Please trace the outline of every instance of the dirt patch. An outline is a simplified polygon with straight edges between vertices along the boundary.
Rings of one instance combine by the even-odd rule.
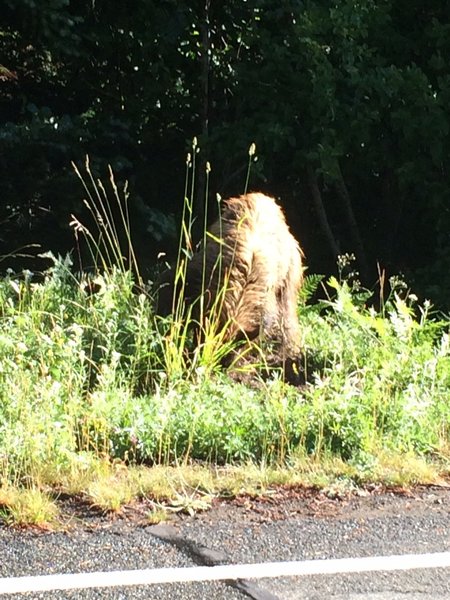
[[[325,491],[310,488],[292,487],[288,486],[276,488],[260,496],[241,495],[230,499],[215,498],[209,510],[189,515],[182,512],[168,512],[168,521],[174,525],[191,522],[204,523],[212,527],[216,523],[260,523],[286,520],[301,517],[312,517],[318,519],[346,519],[351,518],[392,516],[400,514],[416,515],[423,514],[424,510],[435,513],[450,513],[450,487],[438,486],[418,486],[410,489],[373,487],[343,493],[331,490]],[[116,529],[151,526],[149,516],[156,507],[151,500],[137,500],[125,506],[117,513],[105,513],[90,506],[81,497],[64,497],[59,500],[62,517],[62,528],[71,530],[81,528],[90,530],[101,529]]]

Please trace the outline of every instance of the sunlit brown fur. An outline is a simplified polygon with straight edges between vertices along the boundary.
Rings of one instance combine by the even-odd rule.
[[[202,278],[205,282],[204,289],[203,311],[197,308],[197,313],[205,318],[216,319],[217,329],[225,330],[225,339],[267,342],[270,349],[266,358],[269,364],[283,366],[287,377],[291,379],[300,355],[301,337],[297,314],[297,296],[302,283],[302,255],[299,245],[290,232],[281,209],[272,198],[260,193],[252,193],[223,201],[222,217],[210,227],[205,250],[200,248],[188,265],[187,273],[186,298],[193,302],[202,294]],[[225,290],[222,295],[219,291],[221,287]]]

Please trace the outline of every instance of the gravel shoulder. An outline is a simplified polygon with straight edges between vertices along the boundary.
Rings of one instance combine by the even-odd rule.
[[[282,488],[260,498],[239,497],[229,501],[216,500],[209,511],[191,516],[176,514],[169,524],[146,526],[147,504],[137,503],[124,509],[121,515],[114,517],[97,514],[70,500],[65,503],[68,519],[66,531],[46,532],[0,527],[0,577],[105,570],[137,569],[208,564],[317,559],[450,551],[450,488],[420,487],[409,491],[374,490],[334,497],[312,490]],[[55,599],[72,598],[156,598],[188,600],[192,598],[281,598],[285,600],[333,598],[337,600],[348,598],[381,600],[407,596],[409,600],[439,598],[450,599],[450,569],[437,569],[387,573],[258,580],[248,592],[225,583],[166,584],[149,588],[122,588],[28,594],[22,597]]]
[[[402,554],[417,554],[450,551],[450,490],[445,488],[422,487],[402,492],[367,493],[332,499],[323,494],[299,495],[290,490],[282,490],[272,498],[253,500],[241,499],[242,508],[226,504],[212,512],[200,514],[185,520],[179,525],[181,534],[196,540],[199,544],[208,543],[213,549],[226,547],[230,562],[261,562],[275,560],[296,560],[338,558]],[[393,598],[398,594],[411,600],[415,599],[450,598],[450,569],[414,571],[307,577],[259,581],[258,586],[286,600],[305,599],[309,600],[363,598],[374,599]]]

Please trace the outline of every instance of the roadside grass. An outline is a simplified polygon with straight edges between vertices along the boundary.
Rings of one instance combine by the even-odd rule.
[[[223,350],[219,333],[212,327],[195,339],[183,302],[186,264],[193,247],[190,235],[193,194],[187,203],[176,278],[175,316],[160,318],[154,313],[156,286],[143,285],[131,250],[118,247],[114,234],[105,224],[109,214],[100,212],[109,193],[90,177],[90,197],[97,203],[93,214],[101,213],[98,236],[90,233],[76,220],[75,229],[89,241],[93,255],[99,257],[98,268],[91,275],[74,275],[69,258],[52,257],[53,264],[42,281],[33,281],[31,274],[0,278],[0,503],[2,519],[10,523],[52,523],[57,517],[54,498],[60,493],[78,495],[101,510],[116,512],[135,498],[145,498],[154,504],[148,521],[157,522],[178,511],[190,512],[207,508],[215,497],[268,493],[275,485],[305,485],[337,490],[374,483],[399,486],[441,482],[450,475],[450,318],[434,312],[428,301],[420,304],[400,279],[381,280],[378,298],[342,273],[352,265],[351,257],[340,258],[340,276],[325,282],[317,275],[308,275],[299,302],[306,384],[298,389],[286,384],[277,370],[268,379],[255,375],[251,385],[235,382],[219,367]],[[308,302],[320,285],[324,287],[328,299],[312,304]],[[119,204],[123,201],[111,175],[112,194]],[[125,204],[120,212],[126,229],[129,221]],[[124,238],[131,244],[129,229]]]
[[[22,525],[35,525],[41,527],[49,527],[53,528],[59,526],[59,509],[55,501],[49,493],[33,485],[32,487],[23,487],[12,490],[2,498],[0,496],[0,516],[7,524]]]
[[[360,485],[376,482],[400,486],[438,482],[450,473],[450,359],[448,318],[432,314],[430,306],[417,306],[414,298],[395,288],[378,312],[367,306],[367,294],[334,279],[329,282],[330,299],[323,303],[299,306],[308,383],[302,388],[289,387],[278,374],[251,387],[231,380],[225,372],[191,371],[189,378],[168,376],[164,368],[164,337],[156,323],[150,296],[132,293],[133,277],[118,270],[96,275],[97,294],[86,293],[83,279],[73,277],[67,262],[57,260],[42,283],[5,278],[0,281],[1,332],[0,337],[0,502],[8,522],[30,522],[55,520],[51,508],[45,508],[49,489],[82,495],[86,501],[106,511],[117,511],[134,498],[149,498],[155,503],[155,511],[197,510],[217,495],[258,494],[277,484],[328,487],[345,481]],[[39,508],[39,491],[43,497]]]

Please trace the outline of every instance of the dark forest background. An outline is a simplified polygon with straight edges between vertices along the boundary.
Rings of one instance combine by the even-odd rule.
[[[82,166],[87,153],[95,174],[107,180],[110,163],[119,182],[129,181],[134,240],[143,266],[149,270],[159,252],[176,247],[174,241],[183,200],[187,152],[195,135],[199,141],[198,197],[203,197],[204,163],[210,162],[211,215],[216,205],[214,197],[243,193],[250,143],[256,143],[258,161],[253,163],[249,189],[264,191],[281,199],[291,227],[304,248],[310,272],[333,273],[338,253],[355,252],[362,280],[371,287],[376,281],[379,267],[389,275],[403,272],[415,291],[445,308],[450,305],[450,188],[447,177],[450,164],[450,3],[446,0],[341,0],[335,3],[322,0],[200,0],[128,0],[124,3],[101,0],[2,0],[0,20],[0,271],[45,268],[45,261],[34,257],[45,250],[66,253],[75,243],[69,225],[72,213],[84,219],[84,192],[70,161]]]

